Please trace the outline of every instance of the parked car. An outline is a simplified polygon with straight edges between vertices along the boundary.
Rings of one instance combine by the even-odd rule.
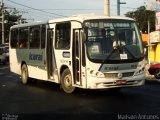
[[[9,62],[9,47],[7,47],[9,46],[5,47],[6,59],[7,62]]]
[[[5,64],[6,64],[7,60],[6,49],[4,46],[0,46],[0,63]]]

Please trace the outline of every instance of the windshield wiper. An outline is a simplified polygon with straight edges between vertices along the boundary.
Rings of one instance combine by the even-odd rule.
[[[124,47],[125,52],[126,50],[128,54],[134,59],[136,59],[134,55],[127,49],[125,45],[121,46],[116,47],[118,48],[112,50],[109,54],[104,60],[103,63],[105,63],[113,54],[115,52],[119,50],[120,52],[120,50],[124,51],[122,50]]]
[[[103,63],[105,63],[112,55],[116,50],[119,50],[117,49],[113,49],[109,54],[104,60]]]
[[[131,56],[133,59],[136,59],[134,55],[130,52],[131,51],[127,49],[125,45],[123,46],[122,46]],[[122,49],[122,48],[121,47],[121,49]]]

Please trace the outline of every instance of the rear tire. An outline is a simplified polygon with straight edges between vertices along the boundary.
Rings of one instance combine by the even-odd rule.
[[[23,64],[21,68],[21,80],[22,84],[27,84],[29,81],[28,69],[26,64]]]
[[[65,69],[62,74],[61,81],[61,86],[64,92],[69,93],[73,93],[75,89],[76,88],[72,86],[72,77],[70,72],[69,69]]]

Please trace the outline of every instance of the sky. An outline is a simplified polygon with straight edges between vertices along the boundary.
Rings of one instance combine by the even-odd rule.
[[[103,8],[104,0],[2,0],[4,1],[4,5],[8,7],[9,8],[15,8],[19,11],[19,15],[20,14],[29,21],[34,21],[32,20],[38,21],[42,21],[50,19],[58,18],[66,16],[69,16],[81,14],[87,14],[92,13],[99,14],[103,14]],[[121,2],[126,2],[126,4],[121,4],[121,16],[124,16],[124,14],[130,11],[135,11],[138,7],[143,6],[145,5],[144,2],[148,0],[121,0]],[[111,15],[113,15],[113,16],[117,15],[117,0],[110,0],[110,7]]]

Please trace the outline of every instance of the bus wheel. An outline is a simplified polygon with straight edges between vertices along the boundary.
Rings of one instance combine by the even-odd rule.
[[[29,80],[28,73],[28,69],[26,65],[27,64],[23,64],[21,70],[21,80],[23,84],[27,84]]]
[[[65,69],[62,74],[61,81],[61,86],[63,90],[67,93],[73,93],[75,89],[76,88],[72,86],[72,79],[71,74],[69,70],[70,69]]]
[[[160,69],[156,69],[156,74],[154,75],[156,79],[160,79]]]

